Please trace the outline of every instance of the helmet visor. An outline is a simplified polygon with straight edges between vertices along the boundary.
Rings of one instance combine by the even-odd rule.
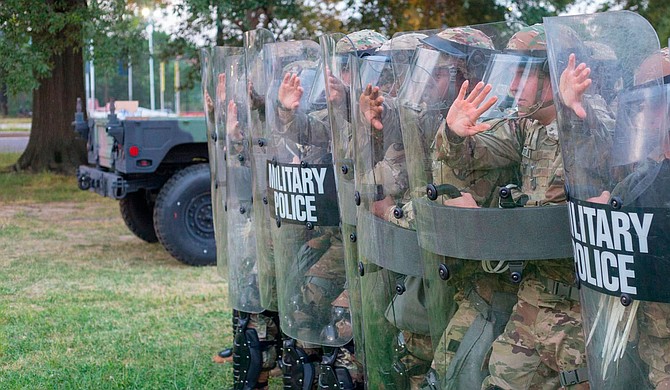
[[[643,160],[648,157],[653,156],[655,151],[664,145],[668,134],[668,100],[670,96],[670,85],[662,84],[635,88],[625,93],[620,94],[613,145],[613,157],[614,165],[625,165]]]
[[[527,117],[543,106],[544,102],[541,98],[541,91],[546,73],[546,58],[503,53],[494,54],[490,65],[484,77],[484,82],[493,86],[492,90],[489,95],[497,97],[497,102],[481,116],[482,119]],[[545,83],[549,83],[548,76]]]
[[[447,109],[456,97],[458,89],[464,80],[463,72],[459,69],[463,61],[432,49],[422,48],[417,48],[416,52],[405,80],[400,94],[403,100],[417,104],[425,104],[431,108],[441,107]]]

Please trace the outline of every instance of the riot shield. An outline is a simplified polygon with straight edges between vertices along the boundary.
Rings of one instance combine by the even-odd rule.
[[[256,231],[254,227],[254,210],[252,199],[251,131],[250,102],[244,49],[240,48],[224,59],[225,67],[225,101],[223,107],[225,118],[226,159],[227,179],[225,208],[227,221],[227,236],[229,275],[229,294],[232,307],[237,310],[248,313],[261,313],[264,309],[260,301],[258,278],[258,268],[256,260]]]
[[[266,162],[274,153],[271,149],[275,146],[268,142],[266,122],[269,119],[265,107],[265,98],[269,88],[264,69],[264,56],[263,45],[274,43],[274,35],[267,29],[257,29],[245,32],[244,43],[249,93],[247,95],[248,101],[247,105],[249,122],[252,176],[253,184],[253,198],[257,200],[254,209],[254,223],[256,235],[258,278],[261,306],[269,310],[277,311],[277,299],[273,247],[270,229],[271,220],[267,206],[267,179]]]
[[[224,215],[223,206],[223,195],[222,191],[225,187],[225,179],[222,183],[217,180],[221,174],[217,170],[221,165],[224,172],[223,177],[225,178],[225,166],[217,158],[223,160],[222,155],[217,156],[217,143],[216,116],[215,112],[216,102],[216,82],[218,77],[216,67],[214,63],[214,59],[216,48],[203,48],[200,52],[201,74],[201,85],[203,97],[204,109],[207,128],[207,134],[208,152],[211,177],[212,210],[214,221],[214,226],[217,255],[217,271],[221,277],[227,278],[226,257],[226,247],[223,242],[225,237],[222,220]]]
[[[518,143],[517,136],[504,121],[492,126],[492,130],[467,139],[453,137],[445,125],[445,117],[463,82],[469,80],[470,89],[483,78],[493,59],[522,24],[494,23],[458,28],[452,34],[446,31],[424,40],[429,47],[418,49],[412,66],[398,97],[409,178],[413,214],[424,268],[425,300],[435,355],[430,383],[437,388],[479,388],[488,373],[487,354],[492,344],[505,328],[516,300],[516,294],[526,260],[555,259],[567,256],[570,252],[564,206],[524,207],[514,202],[522,187],[519,162],[523,154],[523,145]],[[554,236],[556,241],[542,246],[519,244],[525,242],[540,242],[545,235]]]
[[[660,52],[658,38],[652,26],[638,14],[623,11],[579,16],[545,18],[551,70],[562,77],[553,80],[554,100],[557,104],[559,129],[569,201],[568,206],[576,275],[580,286],[583,323],[591,388],[623,389],[628,388],[661,388],[670,384],[670,375],[665,373],[670,345],[670,336],[665,329],[670,306],[670,294],[666,281],[670,266],[668,234],[668,196],[665,188],[669,184],[668,141],[668,91],[664,78],[668,76],[670,59]],[[590,75],[581,76],[581,62],[591,69]],[[586,90],[580,93],[579,85],[589,78]]]
[[[409,187],[396,98],[415,49],[429,33],[398,33],[374,54],[352,62],[351,108],[352,137],[355,141],[354,154],[355,190],[353,199],[350,194],[345,204],[357,204],[357,237],[362,298],[363,333],[365,338],[366,376],[368,383],[383,384],[385,388],[409,388],[412,381],[418,383],[429,368],[431,353],[428,321],[422,301],[423,290],[421,261],[416,233],[405,221],[402,206],[410,200],[404,197]]]
[[[365,361],[365,354],[361,312],[361,297],[360,282],[358,278],[358,256],[356,222],[356,206],[354,200],[354,154],[351,131],[349,122],[351,106],[354,102],[349,98],[328,101],[328,105],[330,125],[332,132],[332,151],[341,223],[341,233],[343,240],[343,256],[346,278],[346,299],[340,301],[345,302],[350,313],[357,359],[361,361]],[[332,75],[336,81],[343,80],[342,72],[351,70],[346,61],[357,62],[356,55],[349,56],[348,52],[356,52],[353,43],[349,42],[344,34],[332,34],[321,38],[321,46],[327,71],[321,75]],[[324,82],[323,95],[331,93],[332,88]],[[342,54],[338,54],[337,45],[339,41]],[[320,92],[320,84],[316,84],[315,92]],[[352,71],[353,78],[358,76]],[[313,93],[314,98],[318,97]]]
[[[226,224],[227,220],[225,208],[226,184],[225,133],[224,129],[225,121],[225,81],[225,60],[232,52],[239,51],[239,48],[223,47],[215,47],[211,49],[209,61],[210,81],[208,92],[214,106],[213,118],[208,118],[208,122],[213,120],[214,128],[209,134],[208,140],[210,161],[210,167],[214,166],[212,182],[213,192],[213,213],[215,222],[217,249],[217,273],[224,278],[228,280],[227,253],[227,241]]]
[[[310,68],[309,63],[320,63],[320,53],[316,42],[300,41],[281,45],[267,45],[265,69],[270,77],[270,93],[277,86],[276,96],[266,97],[266,113],[272,113],[276,119],[267,121],[270,130],[268,135],[274,145],[274,154],[264,163],[267,170],[268,205],[273,222],[271,232],[274,245],[279,309],[283,332],[290,337],[307,343],[329,346],[342,346],[351,339],[349,311],[335,305],[336,298],[342,293],[345,283],[341,236],[339,232],[339,216],[330,142],[330,132],[326,109],[302,100],[303,94],[310,94],[301,83],[300,70]],[[287,69],[280,49],[296,56]]]

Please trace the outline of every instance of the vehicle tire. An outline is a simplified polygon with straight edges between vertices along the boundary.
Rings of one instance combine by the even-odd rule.
[[[122,198],[119,203],[121,215],[126,225],[131,232],[139,238],[149,243],[154,243],[158,241],[154,227],[153,215],[154,203],[147,196],[146,191],[142,190],[125,195],[127,196]]]
[[[153,216],[156,234],[160,242],[170,254],[183,263],[196,266],[216,265],[216,250],[211,202],[211,196],[210,173],[208,164],[198,164],[186,168],[175,173],[165,184],[160,191],[156,200]]]

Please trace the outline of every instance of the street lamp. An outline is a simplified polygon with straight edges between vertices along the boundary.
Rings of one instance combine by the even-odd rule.
[[[142,15],[148,19],[149,23],[146,29],[148,37],[149,51],[149,65],[150,99],[150,108],[152,111],[155,110],[155,97],[154,74],[153,49],[153,34],[154,28],[153,24],[152,11],[145,7],[142,11]]]

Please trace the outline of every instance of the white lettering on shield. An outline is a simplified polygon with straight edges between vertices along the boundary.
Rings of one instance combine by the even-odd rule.
[[[578,276],[582,281],[609,291],[633,294],[637,293],[634,267],[636,254],[649,253],[648,237],[654,214],[644,213],[613,211],[609,213],[604,209],[588,207],[570,202],[569,209],[574,257]]]
[[[325,193],[324,184],[327,172],[327,168],[323,167],[307,167],[274,165],[268,162],[268,184],[270,188],[274,190],[274,200],[275,214],[283,219],[288,219],[303,222],[318,222],[316,204],[316,195],[321,195]]]

